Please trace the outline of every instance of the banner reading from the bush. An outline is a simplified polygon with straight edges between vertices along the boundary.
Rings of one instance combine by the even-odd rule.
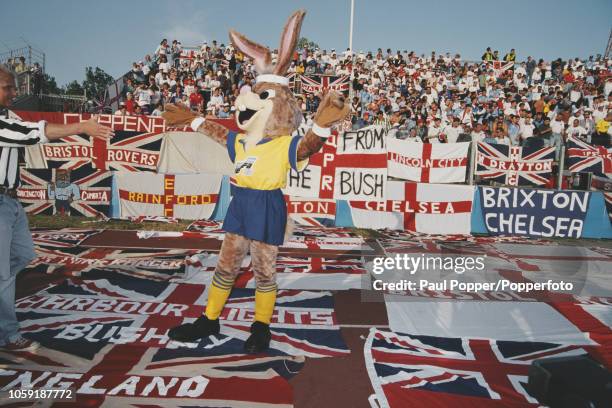
[[[336,149],[336,141],[337,135],[332,135],[323,146],[320,151],[310,157],[308,166],[300,173],[292,169],[288,172],[285,190],[283,189],[284,194],[296,197],[314,198],[333,199],[334,164]]]
[[[201,219],[210,218],[217,203],[222,179],[222,175],[195,174],[175,175],[143,173],[139,174],[124,172],[116,173],[116,179],[121,207],[121,217],[136,216],[162,216],[183,219]]]
[[[73,170],[61,169],[20,169],[21,179],[21,185],[18,191],[18,197],[27,213],[34,214],[51,215],[55,214],[92,217],[102,215],[108,215],[111,198],[111,188],[112,176],[111,172],[94,169],[90,166],[83,166]]]
[[[452,183],[465,181],[468,159],[467,155],[470,143],[457,143],[439,144],[419,143],[388,137],[387,141],[388,155],[388,172],[390,176],[407,180],[428,183]]]
[[[386,199],[387,165],[386,130],[380,126],[369,126],[356,131],[347,131],[338,136],[336,153],[333,164],[335,168],[334,177],[334,198],[342,200],[355,200],[378,201]]]
[[[582,236],[584,222],[588,209],[590,193],[583,191],[565,191],[511,188],[480,187],[480,193],[482,210],[486,227],[489,233],[493,235],[523,235],[533,237],[579,238]]]
[[[309,159],[309,164],[303,172],[290,171],[287,178],[287,186],[284,190],[285,195],[310,198],[378,201],[385,199],[385,188],[387,176],[387,167],[386,130],[380,126],[369,126],[357,131],[349,131],[330,137],[321,150]]]
[[[379,229],[384,228],[412,231],[431,234],[469,234],[471,226],[471,214],[474,190],[474,186],[454,185],[443,185],[395,181],[388,181],[387,186],[387,199],[379,202],[357,201],[350,201],[349,205],[354,227]]]
[[[516,186],[519,185],[543,185],[547,183],[551,176],[555,150],[555,146],[540,148],[510,146],[499,144],[490,144],[479,141],[477,153],[477,165],[475,174],[483,178],[492,180],[503,184]]]

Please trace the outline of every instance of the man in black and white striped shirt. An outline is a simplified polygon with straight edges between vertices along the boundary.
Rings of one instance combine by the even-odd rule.
[[[38,344],[22,337],[19,333],[19,324],[16,318],[14,302],[16,274],[24,268],[35,256],[32,240],[26,216],[21,205],[16,199],[16,190],[19,185],[19,164],[23,162],[25,147],[58,139],[69,135],[82,134],[107,140],[113,136],[112,130],[98,124],[94,117],[86,122],[64,125],[47,123],[43,121],[36,123],[26,122],[2,116],[0,120],[0,349],[13,350],[35,349]],[[0,65],[0,109],[8,107],[16,95],[16,83],[14,74],[4,66]]]

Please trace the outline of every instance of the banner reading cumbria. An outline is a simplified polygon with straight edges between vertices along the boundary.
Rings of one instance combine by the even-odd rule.
[[[480,196],[483,216],[487,231],[493,235],[521,235],[533,237],[581,238],[589,203],[590,193],[585,191],[563,191],[531,189],[500,187],[480,187]]]

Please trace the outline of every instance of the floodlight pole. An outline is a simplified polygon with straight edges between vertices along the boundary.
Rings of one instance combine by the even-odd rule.
[[[349,101],[352,101],[353,95],[354,89],[353,91],[354,71],[354,63],[353,40],[354,13],[355,0],[351,0],[350,22],[349,43],[349,48],[351,59],[351,70],[350,74],[349,95]]]

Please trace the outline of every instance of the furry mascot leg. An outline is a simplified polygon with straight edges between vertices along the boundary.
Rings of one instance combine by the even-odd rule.
[[[249,353],[257,353],[266,350],[269,346],[271,335],[269,327],[275,305],[277,288],[276,281],[276,263],[277,255],[279,250],[278,246],[268,244],[258,241],[252,241],[251,246],[251,258],[256,281],[255,304],[255,320],[251,327],[251,335],[247,340],[245,344],[245,350]]]
[[[170,330],[168,335],[171,339],[182,342],[194,342],[202,338],[219,333],[220,327],[218,318],[226,302],[234,283],[236,277],[239,272],[241,264],[248,250],[250,240],[242,236],[231,233],[226,233],[220,252],[219,259],[209,291],[207,304],[205,314],[192,323],[187,323],[176,327]]]

